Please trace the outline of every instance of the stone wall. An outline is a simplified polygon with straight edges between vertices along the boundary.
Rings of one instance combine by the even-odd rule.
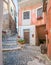
[[[3,16],[3,0],[0,0],[0,65],[3,65],[2,60],[2,28]]]

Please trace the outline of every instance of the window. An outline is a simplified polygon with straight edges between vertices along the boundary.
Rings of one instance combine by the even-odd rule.
[[[13,8],[11,6],[11,12],[13,16]]]
[[[37,19],[42,19],[43,8],[39,8],[37,11]]]
[[[30,17],[30,12],[28,11],[26,12],[24,12],[23,15],[23,19],[29,19]]]
[[[13,10],[11,6],[11,8],[11,13]]]

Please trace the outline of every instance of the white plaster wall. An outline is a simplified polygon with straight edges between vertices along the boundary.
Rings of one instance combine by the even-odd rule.
[[[35,27],[34,25],[30,26],[19,26],[19,36],[22,36],[20,37],[24,39],[24,31],[22,30],[27,29],[31,30],[30,31],[30,45],[35,45],[36,41],[36,37],[35,34],[36,34],[35,30],[36,32]],[[32,37],[32,34],[34,34],[34,37]]]
[[[27,20],[23,20],[22,23],[23,26],[26,26],[31,24],[31,19],[25,19]]]
[[[36,43],[36,38],[35,34],[36,34],[35,30],[35,26],[31,26],[30,31],[30,43],[31,45],[35,45]],[[32,37],[32,34],[34,34],[34,37]]]

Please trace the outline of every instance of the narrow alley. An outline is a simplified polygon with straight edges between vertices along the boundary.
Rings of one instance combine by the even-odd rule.
[[[51,62],[47,60],[45,56],[42,55],[40,51],[40,47],[32,46],[25,46],[25,48],[21,49],[14,50],[10,51],[3,51],[3,58],[4,62],[3,60],[4,64],[5,65],[51,65],[50,63]]]
[[[2,14],[1,13],[0,11],[0,13],[1,15],[0,16],[1,17],[0,20],[1,20],[2,25],[0,25],[1,27],[0,26],[1,31],[0,42],[1,43],[0,48],[0,52],[1,50],[0,55],[0,59],[1,57],[0,62],[1,62],[0,65],[51,65],[51,0],[1,0],[2,4],[0,3],[1,4],[0,8],[1,8],[0,10],[2,11],[2,7],[3,9],[3,10]],[[3,16],[2,17],[1,16],[2,15]]]

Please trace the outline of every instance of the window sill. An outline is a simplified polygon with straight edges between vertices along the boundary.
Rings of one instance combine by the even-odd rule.
[[[42,20],[44,18],[42,17],[38,17],[37,20]]]

